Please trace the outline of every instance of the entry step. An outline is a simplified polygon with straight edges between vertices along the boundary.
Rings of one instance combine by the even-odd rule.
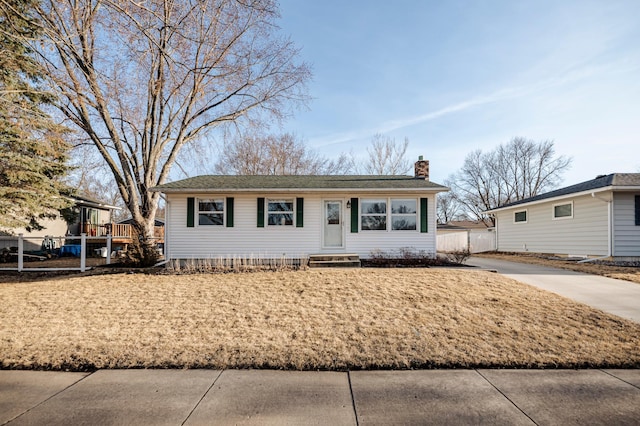
[[[309,267],[360,267],[361,265],[359,255],[355,254],[318,254],[309,256]]]

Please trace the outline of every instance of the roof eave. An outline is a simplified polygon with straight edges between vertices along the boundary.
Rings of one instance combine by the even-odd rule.
[[[399,188],[158,188],[154,187],[149,190],[153,192],[160,192],[168,194],[173,193],[217,193],[226,192],[249,193],[272,192],[292,192],[299,193],[310,192],[314,193],[323,192],[387,192],[391,191],[406,192],[445,192],[450,190],[446,187],[437,187]]]
[[[625,186],[621,187],[607,186],[604,187],[561,195],[554,197],[545,198],[538,200],[527,202],[520,203],[515,205],[506,206],[484,211],[483,214],[494,214],[492,213],[508,210],[544,203],[551,202],[573,197],[588,195],[595,193],[610,191],[631,190],[635,187],[629,187]]]

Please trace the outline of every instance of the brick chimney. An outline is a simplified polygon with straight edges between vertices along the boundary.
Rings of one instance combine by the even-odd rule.
[[[422,178],[428,181],[429,179],[429,161],[423,159],[423,156],[419,156],[419,160],[415,162],[414,171],[415,169],[415,178]]]

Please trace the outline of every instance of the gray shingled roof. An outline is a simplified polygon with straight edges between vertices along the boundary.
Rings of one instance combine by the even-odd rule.
[[[150,190],[168,193],[203,191],[243,191],[276,190],[326,190],[330,191],[356,189],[365,190],[404,189],[430,190],[436,192],[447,191],[448,188],[422,178],[415,178],[411,176],[382,176],[360,175],[298,175],[276,176],[204,175],[156,186]]]
[[[504,205],[488,211],[490,212],[519,205],[557,197],[609,187],[636,187],[640,188],[640,173],[614,173],[612,174],[599,176],[595,179],[583,182],[563,188],[558,189],[553,191]]]

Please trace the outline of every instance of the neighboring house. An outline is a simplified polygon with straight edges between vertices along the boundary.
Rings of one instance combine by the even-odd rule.
[[[620,260],[633,260],[640,259],[640,173],[616,173],[597,177],[591,180],[536,196],[490,210],[485,213],[494,215],[496,220],[497,250],[507,252],[530,252],[587,257],[613,257]]]
[[[437,243],[438,251],[445,252],[464,250],[468,250],[472,253],[491,251],[496,250],[496,241],[494,228],[490,221],[486,220],[464,220],[460,221],[452,221],[442,224],[437,224]]]
[[[45,238],[53,237],[53,240],[46,242],[54,247],[50,248],[58,248],[65,243],[62,237],[69,236],[78,236],[83,232],[89,235],[100,235],[100,228],[105,226],[110,223],[113,211],[121,209],[120,208],[83,196],[75,196],[70,197],[74,204],[70,209],[73,213],[74,218],[68,222],[69,218],[65,219],[62,214],[58,214],[55,218],[41,220],[40,223],[44,228],[40,230],[12,229],[11,234],[15,236],[23,233],[24,241],[24,250],[38,250],[42,248]],[[15,246],[16,244],[15,240],[8,239],[0,240],[0,248]]]
[[[428,180],[428,161],[421,160],[416,163],[416,176],[410,176],[201,176],[165,184],[151,189],[164,193],[167,203],[166,214],[166,259],[203,259],[234,256],[279,257],[301,258],[313,254],[356,254],[362,257],[369,257],[373,249],[392,250],[409,247],[436,255],[436,194],[449,189]]]

